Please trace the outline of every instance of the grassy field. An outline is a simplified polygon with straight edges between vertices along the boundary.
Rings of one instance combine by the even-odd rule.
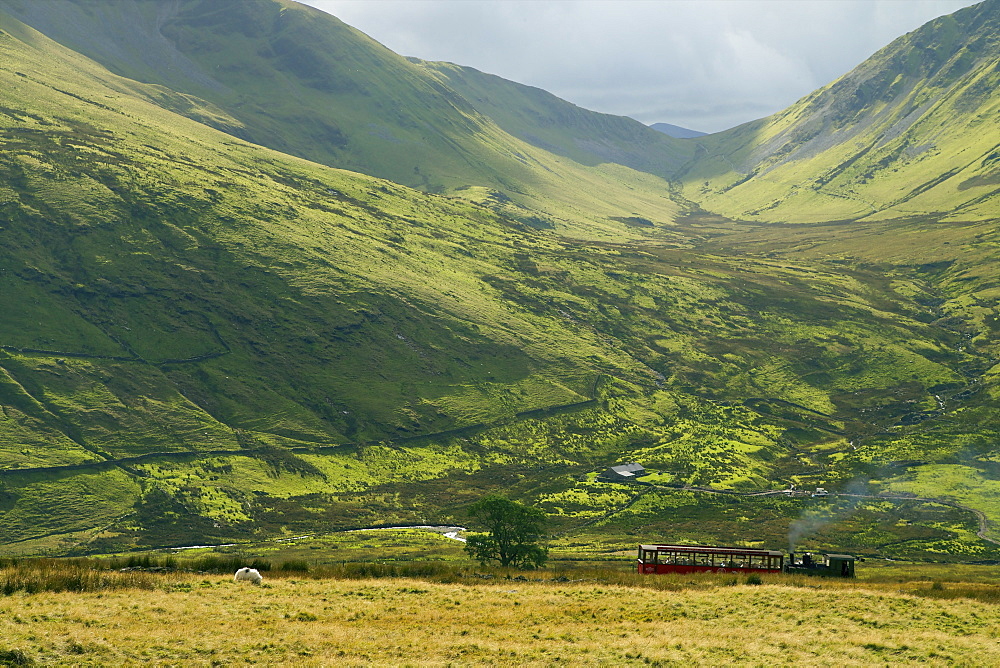
[[[623,565],[615,569],[550,570],[513,574],[470,568],[441,569],[431,577],[365,577],[327,570],[302,573],[266,572],[263,586],[233,583],[230,575],[104,571],[106,577],[85,579],[68,564],[40,573],[39,563],[0,568],[0,585],[35,572],[39,581],[56,581],[55,570],[71,576],[71,591],[16,591],[0,598],[0,660],[7,665],[228,665],[233,663],[268,665],[674,665],[904,665],[981,666],[1000,662],[1000,587],[982,581],[986,567],[960,569],[892,564],[862,568],[859,581],[835,581],[786,576],[764,576],[760,585],[738,576],[637,576]]]

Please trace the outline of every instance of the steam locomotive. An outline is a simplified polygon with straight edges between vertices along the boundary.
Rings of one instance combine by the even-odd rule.
[[[828,553],[820,556],[820,560],[810,553],[804,553],[800,555],[790,552],[787,561],[784,566],[784,572],[831,577],[840,577],[851,578],[855,577],[855,557],[849,555]]]

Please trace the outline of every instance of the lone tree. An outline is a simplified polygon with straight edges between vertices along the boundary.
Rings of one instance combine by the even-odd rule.
[[[548,558],[547,549],[537,544],[543,534],[546,517],[541,509],[521,504],[499,495],[488,495],[471,505],[468,513],[483,525],[488,533],[472,534],[467,541],[465,550],[485,566],[488,561],[498,561],[501,567],[532,568],[542,567]]]

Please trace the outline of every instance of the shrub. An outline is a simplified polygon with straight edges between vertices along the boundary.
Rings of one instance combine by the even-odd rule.
[[[22,650],[18,649],[0,650],[0,666],[30,666],[35,665],[35,661]]]
[[[135,571],[123,572],[99,569],[83,563],[61,562],[54,560],[25,560],[16,566],[0,569],[0,594],[10,595],[16,592],[34,593],[45,592],[87,592],[111,589],[135,588],[150,590],[155,589],[158,583],[153,574]]]
[[[279,570],[286,572],[308,572],[310,569],[308,562],[304,560],[286,560],[280,565]]]

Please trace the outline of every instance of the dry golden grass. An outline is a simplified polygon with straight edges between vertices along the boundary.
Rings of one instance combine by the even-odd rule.
[[[967,599],[929,599],[858,583],[853,586],[732,585],[705,584],[675,591],[582,582],[485,581],[481,584],[451,584],[410,579],[359,580],[268,578],[262,587],[232,582],[229,576],[161,575],[157,589],[113,589],[97,592],[16,593],[0,599],[0,666],[23,661],[54,665],[220,665],[243,664],[313,666],[392,665],[711,665],[1000,665],[1000,607]]]

